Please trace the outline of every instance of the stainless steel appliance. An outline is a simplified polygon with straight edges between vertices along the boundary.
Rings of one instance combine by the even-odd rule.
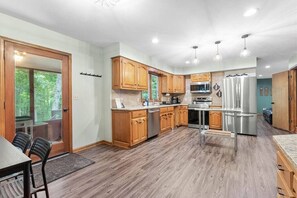
[[[257,135],[257,102],[256,95],[257,85],[257,81],[256,77],[250,77],[245,75],[245,76],[235,76],[228,77],[223,80],[223,108],[232,109],[237,109],[241,111],[238,115],[237,122],[235,123],[238,131],[238,134]],[[224,130],[233,130],[232,124],[233,116],[229,113],[225,113],[223,117],[223,126]]]
[[[194,83],[191,83],[190,85],[190,89],[191,93],[198,93],[207,94],[211,93],[211,88],[212,90],[211,83],[209,82],[198,82]]]
[[[199,128],[199,118],[198,111],[195,110],[195,108],[209,108],[209,107],[212,103],[212,98],[210,97],[199,97],[193,99],[192,104],[189,104],[188,107],[188,127],[191,128]],[[209,129],[209,111],[204,111],[205,123],[205,128],[203,129]],[[203,118],[203,115],[201,115],[201,118]],[[202,126],[201,128],[203,128]]]
[[[158,108],[152,108],[154,109],[149,109],[148,112],[148,138],[150,138],[159,134],[160,130],[160,109]]]

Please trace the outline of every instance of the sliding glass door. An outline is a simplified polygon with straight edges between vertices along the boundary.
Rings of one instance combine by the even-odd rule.
[[[37,137],[41,137],[50,141],[53,143],[52,155],[55,155],[71,151],[71,128],[70,123],[71,102],[69,81],[70,77],[69,57],[66,55],[50,51],[8,41],[4,43],[5,47],[5,62],[4,60],[5,70],[5,137],[11,141],[16,133],[26,133],[30,135],[33,141]]]

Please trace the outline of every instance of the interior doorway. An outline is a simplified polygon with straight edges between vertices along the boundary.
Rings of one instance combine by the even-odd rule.
[[[1,42],[3,46],[3,70],[2,74],[4,78],[4,90],[2,94],[5,104],[3,111],[4,116],[1,120],[5,138],[11,141],[17,132],[21,132],[29,134],[33,140],[37,137],[41,137],[50,141],[53,143],[52,156],[72,151],[71,104],[71,55],[66,53],[24,43],[19,42],[4,38]]]

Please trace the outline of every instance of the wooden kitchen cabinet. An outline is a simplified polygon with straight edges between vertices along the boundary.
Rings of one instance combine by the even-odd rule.
[[[185,93],[185,80],[184,76],[180,75],[174,75],[173,78],[173,93]]]
[[[293,166],[290,162],[285,155],[282,150],[278,147],[277,150],[277,169],[278,167],[277,174],[277,197],[296,198],[297,196],[296,191],[297,185],[294,180],[296,180],[296,169],[294,173],[294,169]]]
[[[191,81],[194,82],[208,82],[206,81],[210,82],[211,80],[211,74],[209,71],[208,73],[192,74],[191,75]]]
[[[188,106],[180,106],[179,115],[180,115],[179,118],[179,124],[183,126],[187,126],[188,124]]]
[[[113,110],[112,113],[112,121],[113,143],[116,147],[117,146],[125,148],[128,148],[135,145],[140,143],[146,140],[147,138],[148,131],[147,130],[147,114],[146,110],[129,111],[121,110]]]
[[[173,75],[169,74],[165,74],[167,75],[162,76],[161,81],[162,88],[161,89],[162,93],[173,93]]]
[[[209,111],[209,127],[210,129],[214,129],[221,130],[222,128],[222,113],[217,111]]]
[[[112,59],[112,88],[115,89],[137,90],[147,90],[148,88],[148,70],[146,66],[144,65],[123,57],[116,57]]]
[[[174,127],[174,116],[175,116],[174,112],[174,108],[172,107],[162,107],[164,108],[160,108],[160,131],[163,132],[170,130],[168,129],[173,129]]]

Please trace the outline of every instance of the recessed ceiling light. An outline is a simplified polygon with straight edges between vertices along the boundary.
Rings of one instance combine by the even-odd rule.
[[[260,74],[259,77],[262,77],[264,75]]]
[[[264,67],[266,68],[267,69],[268,69],[272,66],[268,65]]]
[[[256,8],[249,8],[251,9],[246,10],[243,15],[245,17],[249,17],[255,15],[258,11],[258,9]]]
[[[190,61],[185,61],[185,64],[190,64]]]
[[[159,39],[156,37],[152,39],[152,43],[154,44],[158,44],[159,43]]]

